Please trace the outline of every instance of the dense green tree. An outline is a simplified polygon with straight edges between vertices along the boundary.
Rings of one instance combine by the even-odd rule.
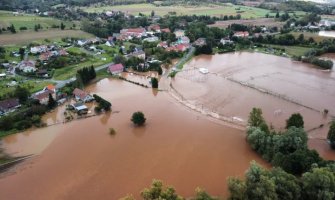
[[[332,148],[335,149],[335,121],[332,121],[330,128],[328,132],[328,134],[327,138],[329,141]]]
[[[49,97],[47,106],[48,106],[49,109],[51,109],[57,106],[57,103],[53,97],[51,93],[49,93]]]
[[[62,21],[60,26],[61,30],[64,30],[65,28],[65,26]]]
[[[329,169],[327,168],[315,168],[310,172],[306,172],[308,173],[303,174],[302,178],[303,188],[303,199],[306,200],[333,200],[335,196],[335,173]]]
[[[152,76],[151,81],[152,88],[158,88],[158,79],[154,77],[153,78]]]
[[[15,90],[14,93],[15,97],[17,97],[18,98],[20,103],[23,104],[27,101],[30,95],[30,91],[29,93],[28,89],[18,86]]]
[[[247,199],[246,197],[246,193],[247,187],[245,183],[245,181],[240,180],[236,178],[229,178],[228,181],[228,187],[230,194],[228,200],[243,200]]]
[[[194,200],[218,200],[218,199],[211,196],[205,191],[203,189],[199,188],[196,189],[196,194],[194,198],[191,199]]]
[[[257,127],[260,126],[260,125],[265,123],[265,121],[262,115],[262,111],[261,108],[253,108],[249,115],[248,124],[249,126],[253,126]]]
[[[168,200],[182,200],[182,198],[178,196],[175,192],[175,189],[172,187],[168,187],[164,188],[162,182],[158,180],[153,180],[152,184],[150,188],[145,188],[141,193],[142,198],[145,200],[157,200],[161,199]]]
[[[11,26],[9,28],[10,32],[14,34],[16,33],[16,30],[13,24],[11,24]]]
[[[135,125],[141,126],[145,123],[146,119],[143,113],[139,111],[134,113],[133,114],[131,120]]]
[[[20,58],[22,61],[24,59],[25,53],[25,49],[21,47],[19,50]]]
[[[303,118],[300,113],[296,113],[292,114],[288,120],[286,122],[286,128],[288,128],[292,126],[294,126],[298,128],[303,128],[304,126],[304,122]]]

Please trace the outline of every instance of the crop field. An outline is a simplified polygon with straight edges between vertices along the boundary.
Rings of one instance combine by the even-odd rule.
[[[34,15],[28,14],[21,14],[16,16],[11,13],[13,12],[4,11],[0,11],[0,28],[6,28],[13,24],[17,32],[21,31],[20,30],[20,27],[25,27],[29,30],[33,30],[35,25],[39,24],[41,25],[43,29],[48,29],[52,28],[53,25],[59,26],[61,23],[61,21],[53,18],[47,17],[42,17]],[[65,26],[68,28],[73,26],[75,23],[77,28],[79,24],[78,22],[68,22],[64,21]]]
[[[272,18],[259,18],[261,19],[256,19],[244,20],[246,19],[238,20],[234,20],[218,21],[214,24],[208,25],[211,27],[227,28],[229,25],[234,24],[242,24],[248,26],[250,25],[255,26],[259,26],[263,25],[272,27],[276,26],[277,27],[282,27],[284,24],[284,22],[276,21]]]
[[[49,31],[29,32],[20,33],[12,34],[2,34],[0,38],[0,45],[4,45],[23,44],[27,44],[32,42],[46,39],[50,39],[66,37],[86,38],[93,37],[91,34],[78,30],[47,30]]]
[[[170,12],[176,12],[177,15],[208,15],[220,17],[222,15],[235,15],[239,14],[245,19],[256,18],[260,18],[264,17],[268,12],[271,16],[270,10],[252,7],[243,6],[239,6],[231,4],[224,4],[216,5],[212,4],[197,6],[156,6],[152,4],[130,4],[132,5],[109,6],[104,6],[102,7],[97,5],[89,7],[82,7],[82,9],[88,12],[101,12],[114,10],[115,11],[121,11],[136,15],[139,13],[149,15],[153,9],[155,14],[162,15],[168,14]],[[272,15],[276,15],[273,12]]]
[[[312,33],[314,32],[292,32],[290,33],[296,37],[294,38],[298,38],[300,34],[303,34],[305,39],[313,38],[315,40],[313,41],[319,42],[323,40],[331,38],[331,37],[322,36],[318,35],[318,32]]]

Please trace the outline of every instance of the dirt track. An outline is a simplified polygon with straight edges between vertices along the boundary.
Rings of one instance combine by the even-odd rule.
[[[6,34],[0,35],[0,45],[23,44],[26,44],[36,40],[47,39],[65,37],[92,37],[92,35],[88,33],[78,30],[47,30],[49,31],[29,32],[24,32],[13,34]]]

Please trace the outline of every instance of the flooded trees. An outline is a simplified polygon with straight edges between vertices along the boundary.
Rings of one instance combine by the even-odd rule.
[[[335,121],[332,121],[332,123],[329,130],[327,138],[328,139],[330,144],[333,149],[335,149]]]
[[[158,88],[158,79],[154,77],[152,79],[151,77],[151,82],[152,88]]]
[[[135,125],[141,126],[145,123],[146,119],[143,113],[139,111],[134,113],[133,114],[131,120]]]
[[[303,118],[300,113],[296,113],[292,114],[288,120],[286,122],[286,127],[287,129],[292,126],[294,126],[298,128],[302,128],[304,127],[304,123]]]

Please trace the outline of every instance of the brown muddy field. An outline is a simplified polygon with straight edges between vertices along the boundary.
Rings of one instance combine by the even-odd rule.
[[[192,196],[197,186],[204,188],[213,195],[227,195],[226,179],[230,176],[242,176],[252,159],[264,165],[269,166],[246,144],[244,131],[230,128],[187,109],[176,101],[166,92],[156,92],[122,81],[105,79],[88,88],[89,91],[95,92],[113,103],[113,113],[76,121],[62,125],[54,126],[30,132],[10,136],[3,140],[3,147],[10,152],[14,151],[13,145],[25,147],[26,151],[21,151],[22,154],[40,153],[40,155],[20,165],[11,172],[6,173],[0,180],[0,196],[5,199],[117,199],[131,193],[138,197],[141,190],[150,184],[154,178],[163,180],[167,185],[173,185],[180,194],[186,196]],[[139,109],[145,113],[147,120],[146,126],[141,128],[135,128],[130,121],[131,114]],[[37,146],[41,143],[50,143],[49,138],[55,137],[49,146],[43,151]],[[117,132],[115,136],[110,135],[109,130],[112,126]],[[57,117],[55,113],[49,115],[54,121]]]
[[[327,123],[331,120],[330,115],[335,115],[335,73],[318,69],[310,65],[298,62],[294,62],[289,59],[265,54],[245,52],[208,56],[197,56],[184,67],[184,71],[178,74],[172,84],[185,101],[199,108],[225,116],[234,120],[239,123],[246,123],[250,110],[254,107],[258,107],[262,108],[264,116],[268,123],[273,125],[278,130],[283,130],[285,126],[285,120],[292,114],[298,112],[302,114],[304,118],[306,130],[311,130],[324,124],[325,128],[311,131],[309,137],[313,140],[318,140],[318,142],[310,142],[310,146],[320,151],[321,155],[328,159],[335,159],[335,153],[330,150],[325,139],[328,131],[328,127]],[[198,69],[203,67],[208,68],[209,74],[201,74]],[[325,116],[321,113],[325,108],[329,110],[329,115]]]

